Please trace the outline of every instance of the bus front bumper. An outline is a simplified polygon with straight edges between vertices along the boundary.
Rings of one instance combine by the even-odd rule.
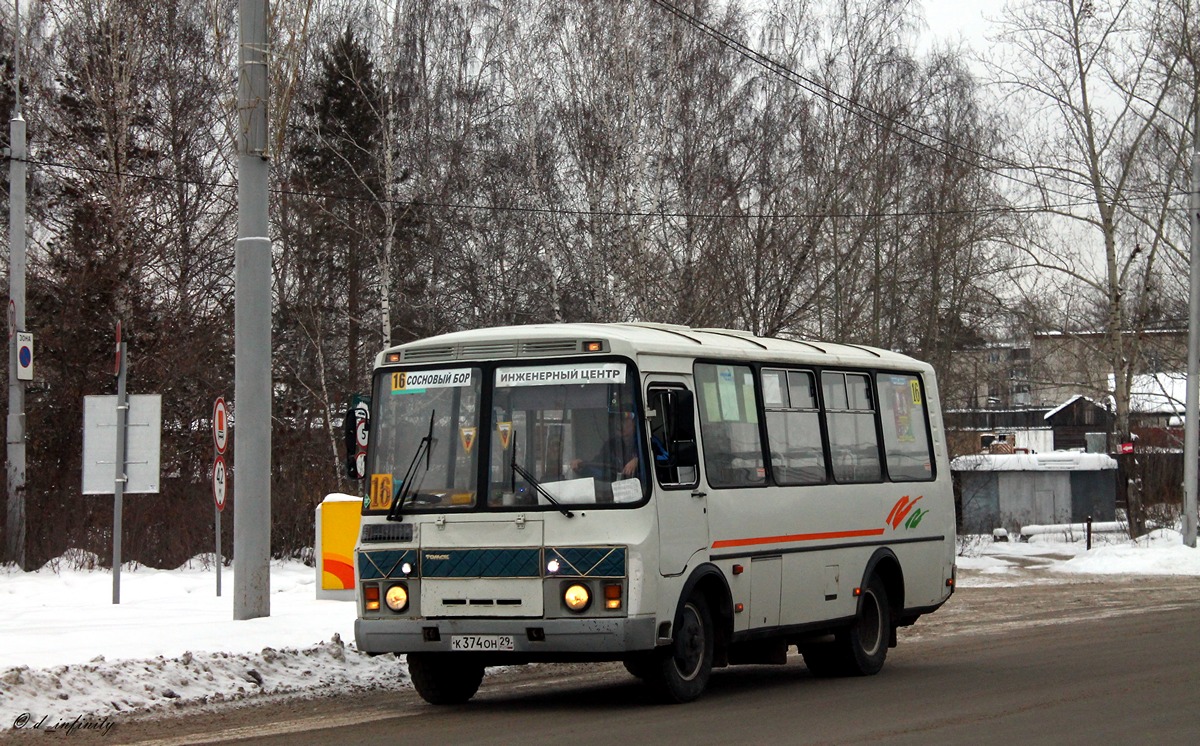
[[[653,649],[656,641],[654,616],[624,618],[512,619],[479,618],[465,619],[355,619],[356,646],[365,653],[451,652],[455,637],[504,637],[511,638],[512,650],[501,652],[516,657],[523,655],[588,656],[618,655],[624,652]]]

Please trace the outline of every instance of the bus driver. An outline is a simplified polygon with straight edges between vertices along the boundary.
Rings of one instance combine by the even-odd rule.
[[[592,477],[600,480],[612,482],[622,478],[631,478],[637,476],[639,460],[636,433],[636,424],[633,413],[627,412],[621,415],[620,433],[615,433],[605,442],[592,460],[574,459],[571,463],[572,470],[582,477]]]

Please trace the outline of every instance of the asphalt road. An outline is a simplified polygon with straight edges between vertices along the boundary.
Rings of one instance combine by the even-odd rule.
[[[471,704],[446,709],[425,705],[412,691],[374,692],[336,699],[283,702],[216,713],[196,713],[183,720],[121,723],[103,742],[173,744],[238,741],[292,746],[341,743],[468,744],[595,744],[637,746],[663,743],[808,744],[1200,744],[1200,579],[1091,581],[1013,588],[971,588],[960,590],[946,607],[903,633],[882,674],[869,678],[826,680],[811,678],[798,656],[785,666],[735,667],[716,671],[704,698],[687,706],[648,704],[642,686],[619,666],[537,666],[493,673]]]

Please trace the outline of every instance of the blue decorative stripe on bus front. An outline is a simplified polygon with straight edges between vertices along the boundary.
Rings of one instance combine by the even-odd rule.
[[[548,547],[544,550],[537,548],[434,549],[423,550],[419,553],[413,550],[378,550],[357,552],[359,580],[372,580],[407,577],[461,578],[542,577],[547,563],[557,560],[558,570],[552,574],[556,577],[589,577],[602,578],[623,577],[626,573],[626,547]],[[402,570],[403,563],[410,563],[408,574]]]
[[[421,574],[428,578],[491,578],[514,577],[539,577],[541,573],[541,550],[536,548],[520,549],[494,549],[426,549],[421,552]]]
[[[557,558],[560,562],[560,570],[555,574],[560,577],[623,577],[626,572],[626,552],[624,547],[561,547],[553,548],[547,547],[546,552],[547,563]]]
[[[358,552],[358,572],[361,580],[371,580],[392,577],[405,577],[401,567],[405,561],[411,564],[412,570],[416,570],[416,553],[412,550],[381,550],[383,551]]]

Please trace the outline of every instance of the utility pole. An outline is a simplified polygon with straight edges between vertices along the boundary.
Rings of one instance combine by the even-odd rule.
[[[129,412],[129,399],[127,393],[127,376],[128,364],[127,343],[121,340],[121,324],[118,320],[116,327],[116,371],[117,385],[116,408],[116,440],[114,456],[114,515],[112,549],[113,554],[112,569],[112,604],[120,604],[120,574],[122,562],[123,512],[123,499],[125,488],[128,482],[127,468],[128,462],[128,449],[127,445]]]
[[[1190,218],[1191,232],[1189,322],[1187,376],[1187,388],[1185,402],[1184,482],[1183,537],[1184,544],[1194,548],[1197,544],[1197,494],[1200,423],[1198,414],[1200,375],[1200,66],[1193,65],[1193,132],[1192,187],[1190,197]]]
[[[8,307],[9,335],[9,388],[7,430],[7,498],[5,560],[25,569],[26,519],[25,487],[26,475],[25,382],[18,379],[17,332],[25,329],[26,264],[26,127],[21,110],[20,20],[18,0],[14,0],[14,103],[10,129],[10,270],[9,274],[10,300]]]
[[[238,91],[239,124],[238,143],[238,236],[235,253],[234,564],[234,620],[244,620],[270,615],[271,441],[271,309],[271,247],[268,222],[267,13],[268,0],[239,0],[239,58]]]

